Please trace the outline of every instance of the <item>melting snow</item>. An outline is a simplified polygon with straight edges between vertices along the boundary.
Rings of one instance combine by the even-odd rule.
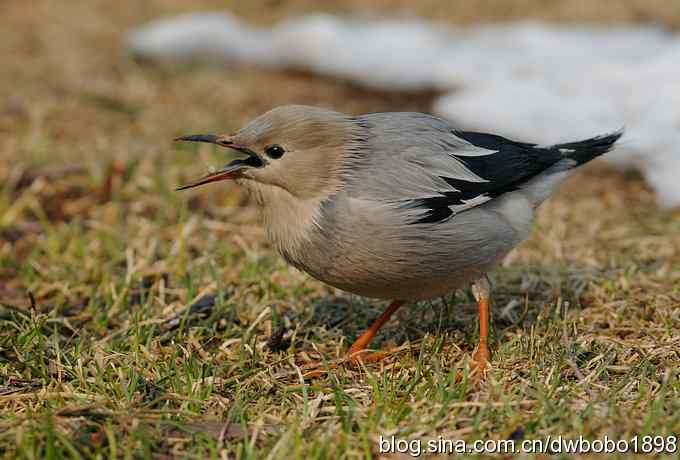
[[[153,22],[131,33],[127,44],[134,54],[155,58],[177,60],[216,59],[249,63],[271,68],[295,68],[327,76],[344,78],[367,87],[411,92],[435,89],[449,92],[435,101],[433,111],[464,128],[490,131],[518,139],[543,144],[575,140],[625,127],[626,133],[617,152],[605,157],[618,166],[639,169],[657,193],[660,205],[680,207],[680,37],[653,26],[628,26],[606,27],[543,24],[526,22],[466,27],[450,27],[418,20],[345,18],[320,14],[291,19],[269,28],[257,28],[225,13],[195,13]]]

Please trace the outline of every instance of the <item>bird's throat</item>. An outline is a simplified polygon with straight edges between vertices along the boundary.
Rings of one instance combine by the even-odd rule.
[[[295,258],[297,253],[304,250],[304,246],[310,243],[314,231],[318,229],[317,223],[321,205],[322,198],[302,199],[297,198],[281,187],[264,184],[250,180],[241,180],[240,182],[248,191],[260,207],[266,234],[272,245],[286,258]]]

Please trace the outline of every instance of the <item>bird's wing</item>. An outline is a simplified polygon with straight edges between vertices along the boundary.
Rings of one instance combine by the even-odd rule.
[[[404,212],[408,221],[414,223],[432,223],[442,221],[468,209],[478,206],[506,192],[519,189],[527,181],[549,169],[556,172],[566,170],[581,163],[571,154],[586,149],[593,152],[589,159],[608,150],[613,141],[609,140],[598,150],[598,138],[578,143],[544,147],[529,143],[518,142],[491,134],[453,130],[445,121],[425,114],[407,113],[366,115],[361,120],[372,135],[368,137],[371,168],[365,168],[360,180],[363,193],[371,198],[390,203]]]
[[[429,223],[441,221],[466,210],[482,204],[506,192],[518,189],[521,184],[552,166],[562,158],[559,152],[549,149],[539,148],[533,144],[517,142],[490,134],[460,131],[450,131],[447,136],[449,148],[442,152],[429,152],[416,158],[410,158],[411,151],[406,154],[407,161],[423,163],[424,157],[429,164],[421,173],[435,175],[446,184],[433,195],[414,198],[401,204],[407,209],[422,210],[415,223]]]

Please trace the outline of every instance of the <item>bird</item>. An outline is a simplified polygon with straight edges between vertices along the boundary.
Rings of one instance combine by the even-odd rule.
[[[611,150],[624,132],[620,130],[575,142],[546,145],[516,141],[494,134],[458,129],[446,120],[421,112],[390,112],[349,115],[324,108],[301,105],[283,105],[258,116],[235,133],[186,135],[174,140],[211,143],[244,155],[215,171],[177,189],[182,190],[229,179],[248,191],[261,211],[265,232],[274,249],[291,265],[332,287],[364,297],[391,301],[385,310],[352,344],[345,355],[348,362],[380,360],[385,354],[369,354],[368,346],[379,330],[402,305],[439,297],[469,285],[479,310],[479,339],[471,360],[475,372],[486,373],[491,357],[488,338],[491,289],[489,274],[510,251],[529,236],[537,208],[580,166]]]

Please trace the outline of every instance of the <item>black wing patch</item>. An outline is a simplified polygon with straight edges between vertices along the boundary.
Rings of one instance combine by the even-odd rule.
[[[557,147],[544,148],[538,147],[534,144],[513,141],[497,135],[476,132],[452,131],[454,135],[476,146],[493,152],[488,155],[472,156],[456,156],[455,150],[449,153],[476,175],[488,182],[470,182],[450,177],[441,177],[452,187],[452,191],[444,191],[438,196],[414,200],[412,206],[428,209],[415,223],[433,223],[445,220],[455,213],[455,207],[460,207],[475,199],[480,199],[483,203],[484,198],[491,199],[509,191],[516,190],[520,184],[541,173],[564,157]]]

